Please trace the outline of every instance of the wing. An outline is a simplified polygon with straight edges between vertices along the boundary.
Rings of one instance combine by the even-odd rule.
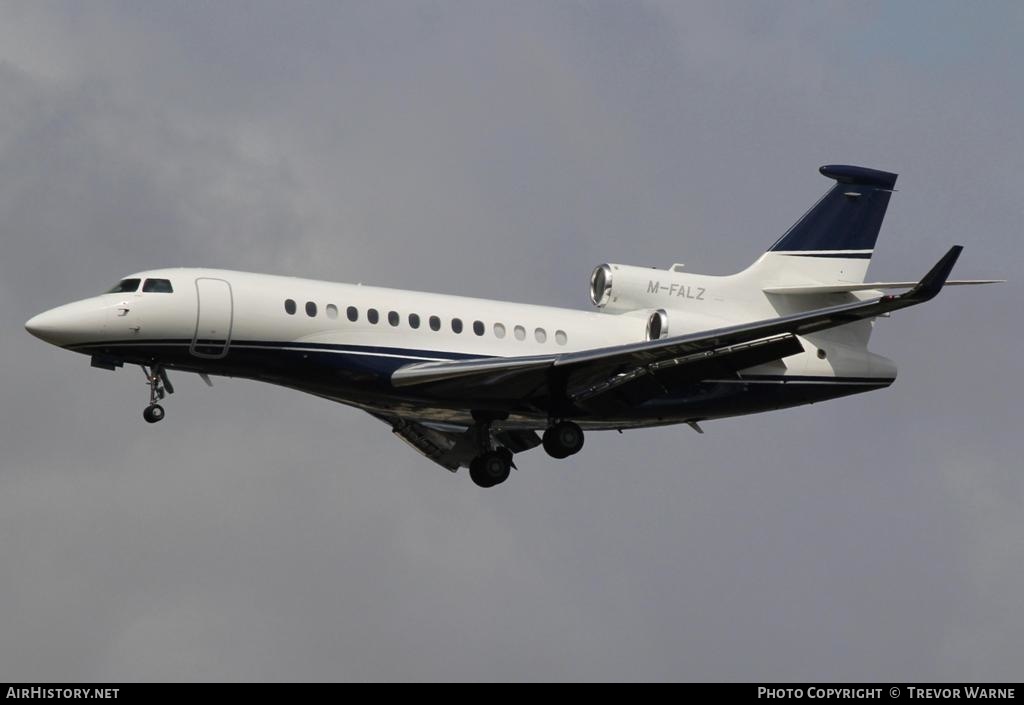
[[[542,407],[553,398],[581,402],[644,376],[669,371],[675,380],[690,378],[698,380],[723,371],[735,371],[801,352],[803,348],[795,337],[881,315],[931,300],[941,290],[962,250],[962,246],[953,246],[922,279],[907,292],[670,338],[555,355],[417,363],[401,367],[391,375],[394,387],[423,387],[433,395],[480,399],[537,400]]]

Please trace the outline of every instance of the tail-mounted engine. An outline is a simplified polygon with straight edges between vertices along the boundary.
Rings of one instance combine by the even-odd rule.
[[[680,272],[674,269],[669,270],[613,264],[602,264],[595,268],[590,278],[590,299],[595,306],[611,313],[619,313],[641,309],[676,309],[697,311],[699,302],[710,301],[708,286],[717,278]]]
[[[668,337],[669,333],[669,326],[668,313],[663,309],[659,309],[650,313],[647,320],[646,329],[646,340],[655,340]]]
[[[594,305],[609,312],[627,312],[633,315],[641,315],[646,317],[645,336],[647,340],[655,340],[667,337],[669,333],[669,315],[664,308],[650,309],[651,305],[656,299],[647,289],[652,286],[661,286],[656,277],[658,273],[665,274],[664,270],[650,269],[620,265],[602,264],[594,269],[590,282],[590,298]]]

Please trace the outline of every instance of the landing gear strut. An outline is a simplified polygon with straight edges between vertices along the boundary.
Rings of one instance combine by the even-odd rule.
[[[576,424],[570,421],[561,421],[548,428],[543,435],[543,445],[546,452],[552,457],[558,459],[564,459],[579,452],[584,444],[584,435],[582,429]]]
[[[140,365],[150,389],[150,401],[143,413],[144,420],[150,423],[155,423],[163,419],[165,415],[164,409],[158,402],[168,394],[174,393],[174,389],[168,378],[165,369],[160,365],[154,364],[148,368],[144,365]]]
[[[511,469],[514,465],[512,452],[503,446],[493,447],[490,428],[491,421],[487,419],[479,419],[475,425],[476,437],[475,442],[480,451],[479,455],[473,458],[469,466],[469,474],[474,483],[483,488],[488,488],[502,483],[509,478]]]

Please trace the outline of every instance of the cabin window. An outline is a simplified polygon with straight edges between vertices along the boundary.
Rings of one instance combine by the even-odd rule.
[[[295,301],[291,299],[287,299],[284,303],[284,307],[287,314],[291,315],[295,314],[297,309]]]
[[[162,293],[173,293],[173,289],[169,280],[165,279],[147,279],[144,284],[142,290],[143,292]]]
[[[372,324],[376,325],[379,320],[379,312],[375,309],[372,308],[367,310],[367,320]]]
[[[473,326],[474,333],[478,336],[483,336],[485,332],[485,325],[482,321],[474,321]]]
[[[136,278],[131,279],[125,279],[121,281],[107,292],[105,293],[131,293],[137,291],[141,280]]]
[[[439,317],[435,316],[430,316],[429,321],[429,325],[431,330],[435,331],[439,330],[441,326],[441,322]]]
[[[555,339],[557,344],[561,345],[565,345],[567,342],[567,335],[564,331],[560,330],[556,330],[555,335]]]
[[[309,317],[315,317],[317,314],[317,305],[313,302],[310,301],[305,304],[305,311]]]
[[[514,335],[517,340],[521,341],[525,340],[526,334],[525,328],[519,324],[514,327]]]
[[[461,334],[463,328],[463,324],[460,318],[453,318],[451,323],[452,331],[457,334]]]
[[[391,326],[396,327],[400,324],[400,315],[395,311],[390,311],[388,314],[388,321]]]
[[[420,318],[418,314],[412,313],[408,316],[408,320],[410,327],[414,329],[418,329],[420,325]]]
[[[535,338],[538,343],[545,343],[547,339],[546,331],[542,328],[535,328]]]
[[[503,323],[495,323],[493,327],[494,333],[497,338],[501,339],[506,336],[506,329]]]
[[[349,306],[346,311],[348,320],[352,322],[356,322],[359,316],[357,308],[353,306]]]
[[[338,308],[333,304],[328,304],[325,308],[325,313],[329,319],[337,319],[338,315]]]

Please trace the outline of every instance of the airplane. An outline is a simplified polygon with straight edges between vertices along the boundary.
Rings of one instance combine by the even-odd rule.
[[[212,387],[211,376],[237,377],[272,383],[362,409],[389,425],[394,434],[452,473],[465,466],[478,487],[494,487],[509,478],[515,455],[541,445],[552,458],[565,459],[582,450],[585,432],[684,424],[703,434],[702,422],[791,407],[889,387],[897,377],[895,363],[867,349],[875,319],[934,298],[944,285],[993,283],[1000,280],[947,280],[963,247],[953,246],[919,281],[865,282],[865,276],[898,174],[858,166],[826,165],[818,171],[835,182],[825,195],[748,268],[728,276],[688,274],[679,263],[664,270],[613,263],[596,266],[590,278],[590,299],[596,310],[586,311],[208,268],[157,269],[130,274],[103,294],[54,308],[27,321],[26,330],[44,341],[90,357],[92,367],[114,370],[126,364],[140,365],[150,388],[144,419],[152,424],[165,418],[161,401],[174,390],[168,370],[197,373]]]

